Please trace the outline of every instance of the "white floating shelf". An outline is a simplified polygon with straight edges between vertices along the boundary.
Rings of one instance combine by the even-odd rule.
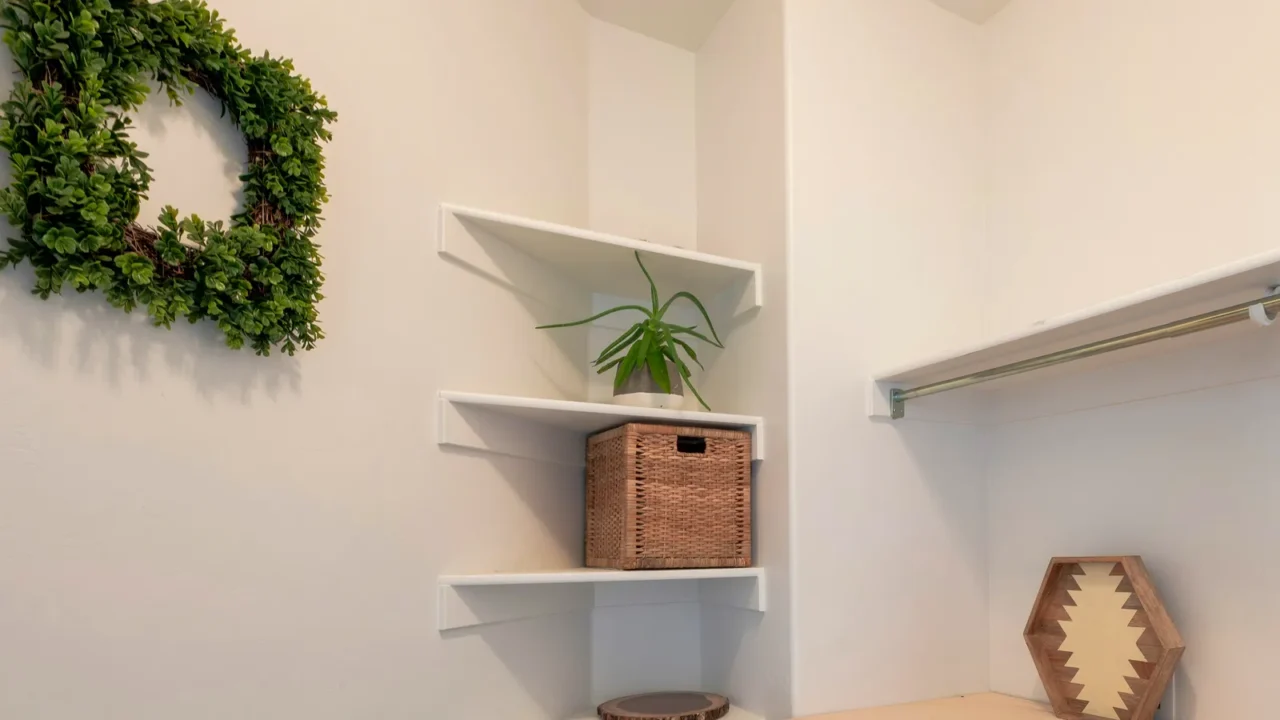
[[[1191,275],[1079,311],[1036,323],[1032,327],[874,374],[868,398],[868,414],[874,417],[888,417],[888,392],[894,388],[907,388],[944,380],[1023,360],[1266,296],[1280,281],[1280,249]],[[1091,367],[1144,352],[1150,353],[1177,348],[1186,339],[1157,341],[1151,345],[1096,358],[1064,367]],[[976,391],[999,388],[1001,383],[975,386]],[[1034,371],[1022,377],[1027,378],[1046,371]],[[910,401],[907,413],[911,417]]]
[[[441,631],[609,606],[681,602],[697,602],[762,612],[766,610],[765,570],[761,568],[713,568],[684,570],[628,571],[585,569],[522,573],[501,573],[441,576],[438,580],[438,627]]]
[[[558,584],[648,582],[656,580],[693,580],[749,577],[754,578],[763,577],[764,571],[760,568],[751,567],[747,568],[720,568],[628,571],[590,568],[522,573],[501,573],[440,576],[440,584],[458,587],[467,586],[553,585]]]
[[[441,204],[437,251],[442,255],[459,260],[491,276],[519,285],[518,268],[505,265],[488,244],[496,240],[543,264],[566,280],[589,292],[649,298],[648,286],[634,259],[634,251],[641,251],[647,267],[665,293],[686,289],[709,302],[711,298],[725,298],[739,313],[763,305],[763,290],[760,265],[659,244],[495,212]]]
[[[760,417],[696,411],[635,408],[609,404],[443,391],[439,397],[438,440],[440,445],[470,448],[512,456],[576,466],[585,466],[585,439],[587,435],[635,421],[742,429],[752,432],[752,454],[755,461],[764,460],[764,420]]]

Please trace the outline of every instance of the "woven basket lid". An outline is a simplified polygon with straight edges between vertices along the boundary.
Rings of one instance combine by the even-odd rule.
[[[609,701],[599,706],[598,713],[603,720],[718,720],[729,712],[729,703],[726,697],[712,694],[691,692],[665,692],[629,696]]]

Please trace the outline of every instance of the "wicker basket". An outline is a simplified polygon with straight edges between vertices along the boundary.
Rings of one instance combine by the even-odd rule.
[[[751,563],[751,440],[749,432],[706,428],[630,424],[589,437],[587,472],[586,566],[628,570],[724,567],[749,567]]]

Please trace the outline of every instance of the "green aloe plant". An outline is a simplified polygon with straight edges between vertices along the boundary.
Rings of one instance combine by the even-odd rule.
[[[538,329],[564,328],[584,325],[615,313],[631,310],[642,312],[644,319],[634,324],[605,348],[593,362],[599,375],[617,367],[613,386],[618,389],[638,370],[646,368],[658,385],[667,393],[671,393],[671,381],[667,365],[670,361],[703,407],[711,410],[692,382],[689,368],[680,355],[681,350],[695,363],[702,367],[695,351],[681,336],[693,337],[719,348],[724,347],[702,302],[692,293],[685,291],[675,293],[664,303],[660,303],[658,290],[638,251],[634,255],[650,287],[652,308],[646,308],[639,305],[620,305],[579,321],[539,326]],[[705,320],[711,335],[710,339],[696,330],[697,326],[683,326],[666,322],[663,317],[679,298],[686,299],[695,306]]]

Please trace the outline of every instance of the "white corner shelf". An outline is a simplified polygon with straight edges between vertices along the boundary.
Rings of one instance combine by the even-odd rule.
[[[556,585],[560,584],[646,582],[657,580],[691,580],[734,578],[759,578],[764,576],[763,568],[749,567],[745,568],[714,568],[659,570],[619,570],[587,568],[519,573],[503,573],[446,575],[439,578],[440,584],[458,587],[529,585]]]
[[[590,292],[647,298],[650,291],[634,260],[634,251],[641,251],[647,267],[664,290],[687,290],[706,300],[728,296],[737,314],[764,305],[761,265],[645,241],[484,210],[445,204],[440,205],[437,252],[517,285],[519,281],[511,277],[517,269],[505,267],[485,244],[492,237],[550,268],[561,277]]]
[[[443,575],[438,578],[437,624],[440,631],[609,606],[679,602],[697,602],[761,612],[766,610],[765,572],[763,568],[726,568],[622,571],[597,569],[577,569],[537,572]]]
[[[882,371],[872,376],[867,411],[871,417],[888,417],[888,393],[895,388],[907,388],[940,381],[1023,360],[1266,296],[1280,281],[1280,248],[1162,284],[1078,311],[1035,323],[1030,327],[982,342]],[[1149,352],[1173,349],[1186,340],[1161,340],[1147,347]],[[1113,361],[1142,351],[1136,348],[1107,357]],[[983,390],[1001,387],[998,382],[973,388]],[[1099,363],[1082,363],[1079,367],[1094,367]]]
[[[609,404],[444,391],[439,394],[438,441],[440,445],[468,448],[510,456],[574,466],[585,466],[585,439],[588,435],[635,421],[694,425],[746,430],[752,433],[752,461],[764,460],[764,420],[760,417],[696,411],[637,408]]]

